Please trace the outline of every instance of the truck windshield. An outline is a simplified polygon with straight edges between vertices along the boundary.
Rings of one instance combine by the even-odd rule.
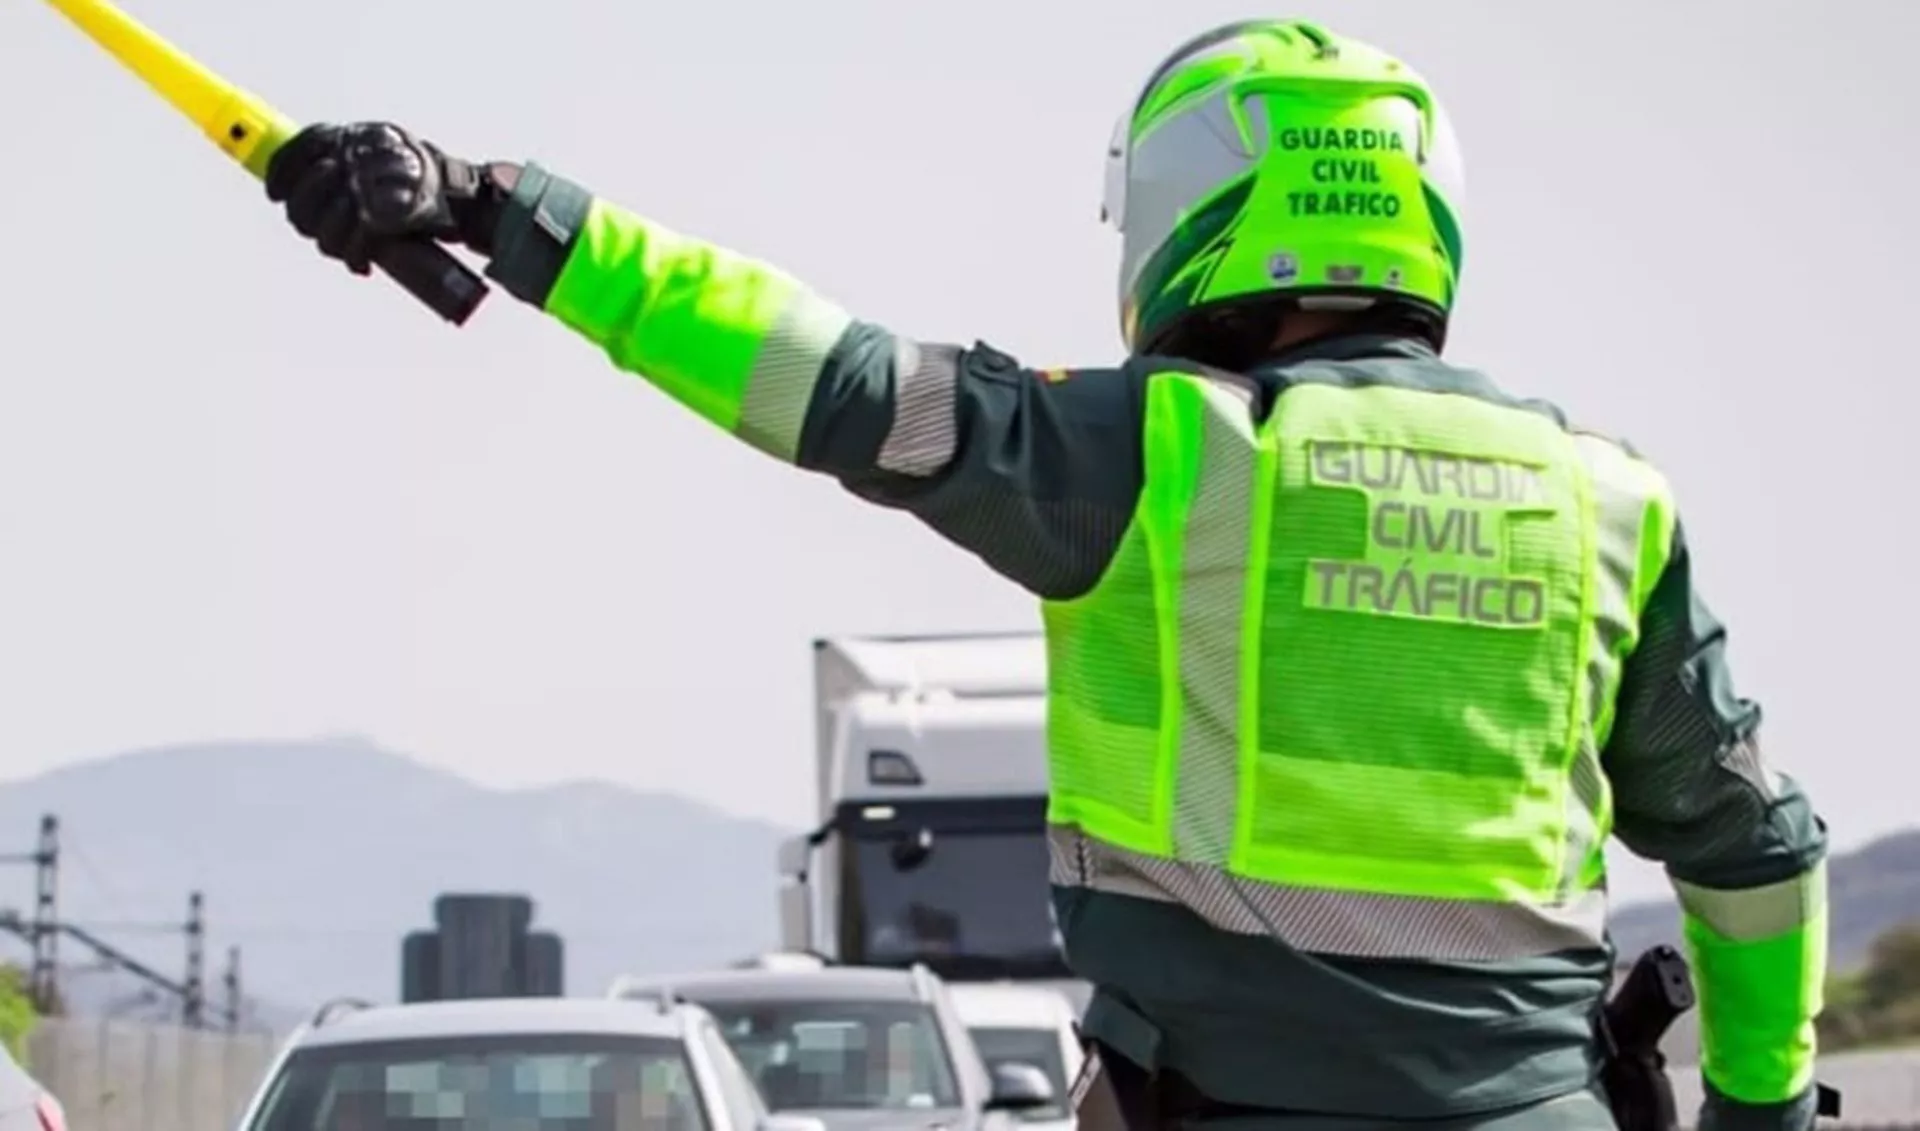
[[[654,1131],[706,1131],[709,1125],[695,1078],[678,1041],[607,1034],[527,1034],[514,1036],[429,1038],[314,1046],[294,1051],[273,1081],[264,1108],[250,1125],[251,1131],[339,1131],[524,1126],[553,1131],[587,1131],[614,1126]]]
[[[1043,799],[998,799],[870,808],[844,822],[842,955],[849,961],[894,967],[921,961],[946,978],[1067,977],[1049,897]]]

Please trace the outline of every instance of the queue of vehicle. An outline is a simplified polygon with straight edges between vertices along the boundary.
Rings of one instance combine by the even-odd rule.
[[[922,965],[903,969],[840,967],[804,955],[776,955],[748,966],[667,978],[620,978],[603,998],[501,998],[377,1005],[354,1001],[331,1002],[289,1037],[238,1123],[239,1131],[434,1131],[449,1126],[525,1126],[547,1131],[881,1131],[942,1128],[946,1131],[1020,1131],[1026,1121],[1054,1122],[1062,1101],[1062,1065],[984,1055],[950,986]],[[1057,1015],[1072,1018],[1065,999],[1058,999]]]

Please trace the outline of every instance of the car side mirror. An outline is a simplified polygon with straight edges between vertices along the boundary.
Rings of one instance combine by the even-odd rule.
[[[784,1113],[774,1113],[763,1116],[757,1124],[757,1131],[828,1131],[827,1124],[817,1117]]]
[[[986,1109],[1001,1111],[1026,1111],[1055,1104],[1057,1098],[1051,1081],[1043,1070],[1029,1063],[1013,1061],[995,1063],[991,1069],[992,1092]]]
[[[913,833],[901,835],[892,842],[889,855],[896,870],[903,872],[913,871],[924,865],[932,854],[934,843],[933,833],[930,829],[922,828]]]

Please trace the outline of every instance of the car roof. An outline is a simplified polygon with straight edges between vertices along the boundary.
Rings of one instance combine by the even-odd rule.
[[[968,1027],[1017,1027],[1054,1028],[1070,1025],[1075,1018],[1072,1006],[1063,995],[1052,989],[1006,983],[951,983],[948,988],[956,1011]]]
[[[701,1003],[791,1001],[886,1001],[911,1002],[923,999],[918,978],[913,971],[882,968],[832,966],[821,969],[743,969],[701,972],[680,977],[622,979],[614,992],[628,997],[667,991]]]
[[[440,1037],[540,1034],[611,1034],[681,1039],[683,1018],[676,1008],[662,1009],[657,1003],[596,998],[514,998],[510,999],[473,999],[370,1007],[334,1013],[324,1023],[306,1030],[297,1041],[301,1047]]]

